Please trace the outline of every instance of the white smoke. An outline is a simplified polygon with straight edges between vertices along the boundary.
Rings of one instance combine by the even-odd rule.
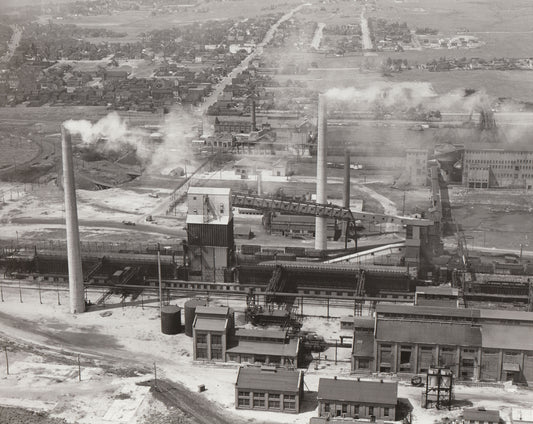
[[[180,106],[176,106],[165,117],[161,130],[163,137],[163,142],[156,147],[150,159],[150,163],[147,167],[147,171],[151,173],[162,173],[166,174],[177,167],[181,167],[186,168],[193,158],[192,140],[198,137],[198,133],[194,128],[199,125],[198,120],[191,114],[187,112]]]
[[[331,107],[336,108],[352,108],[362,110],[367,110],[377,106],[390,109],[394,111],[403,111],[409,108],[437,109],[443,111],[466,112],[477,112],[490,106],[495,101],[482,90],[467,94],[463,89],[454,90],[441,95],[437,94],[430,83],[418,82],[386,83],[386,82],[374,84],[364,89],[348,88],[335,88],[328,90],[325,94]]]
[[[95,123],[94,124],[87,120],[69,120],[64,122],[63,125],[72,135],[80,135],[84,144],[92,144],[103,138],[105,138],[113,143],[122,141],[126,139],[128,131],[125,121],[121,118],[119,114],[115,112],[112,112]]]

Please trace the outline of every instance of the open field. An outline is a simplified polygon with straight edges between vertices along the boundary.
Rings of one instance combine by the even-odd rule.
[[[178,14],[158,13],[151,14],[149,10],[129,11],[107,15],[70,17],[63,19],[60,23],[73,24],[90,28],[107,28],[115,31],[128,33],[127,41],[133,41],[141,34],[156,29],[162,29],[185,24],[191,24],[213,20],[235,19],[240,20],[272,13],[280,13],[288,10],[300,3],[296,0],[274,0],[267,2],[268,6],[263,2],[257,0],[249,1],[233,1],[212,2],[207,6],[203,5],[189,8],[181,8]],[[123,42],[121,38],[113,40],[119,42]]]
[[[377,0],[377,9],[369,15],[379,17],[393,21],[405,22],[414,29],[418,27],[428,27],[438,29],[443,36],[455,35],[459,31],[468,30],[467,34],[478,36],[487,44],[479,49],[467,50],[458,50],[465,56],[488,56],[492,57],[513,56],[529,56],[529,46],[533,38],[531,23],[533,16],[533,9],[529,0],[470,0],[458,2],[450,0],[435,2],[431,0],[424,0],[397,2],[392,0]],[[438,50],[443,57],[450,50]]]

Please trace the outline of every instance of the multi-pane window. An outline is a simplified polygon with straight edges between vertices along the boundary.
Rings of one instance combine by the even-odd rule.
[[[249,407],[250,403],[250,402],[249,398],[240,398],[239,396],[238,402],[238,406],[242,406]]]
[[[207,349],[205,348],[197,348],[196,351],[196,357],[199,359],[207,359]]]
[[[283,404],[284,409],[292,409],[292,410],[296,409],[295,395],[284,395],[284,402],[283,400],[284,406]]]
[[[221,345],[222,343],[222,336],[220,335],[211,335],[211,341],[212,345]]]
[[[387,416],[388,418],[389,414],[389,409],[390,408],[386,407],[384,409],[384,416]]]
[[[211,352],[211,358],[217,360],[222,360],[222,350],[220,349],[212,349]]]
[[[253,395],[253,406],[256,407],[264,408],[265,406],[265,393],[263,392],[255,392]]]
[[[280,394],[269,394],[268,399],[268,403],[269,409],[280,409]]]
[[[196,333],[196,339],[198,344],[206,344],[207,342],[207,334],[205,333]]]

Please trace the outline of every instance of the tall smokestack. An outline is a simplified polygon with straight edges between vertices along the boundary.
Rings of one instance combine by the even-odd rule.
[[[344,161],[344,179],[343,202],[343,206],[348,209],[350,209],[350,154],[349,150],[345,150]],[[348,222],[344,220],[342,228],[343,234],[345,238],[345,247],[347,247],[346,244],[347,238]]]
[[[263,193],[262,192],[262,171],[258,171],[257,176],[257,193],[260,197]]]
[[[255,100],[252,100],[251,112],[252,126],[252,131],[257,131],[256,118],[256,105]]]
[[[327,203],[326,189],[327,183],[326,164],[327,156],[326,135],[327,127],[326,118],[327,105],[325,96],[320,93],[318,101],[318,125],[317,160],[317,176],[316,203],[323,204]],[[327,247],[327,218],[323,217],[316,217],[315,232],[315,249],[320,250],[325,250]]]
[[[62,144],[63,173],[64,179],[63,183],[65,198],[66,227],[67,237],[68,270],[69,276],[70,312],[74,314],[84,312],[85,308],[83,279],[80,246],[77,209],[75,189],[74,170],[71,138],[71,134],[65,127],[61,126]]]
[[[350,208],[350,153],[347,149],[344,156],[344,180],[343,203],[344,208]]]

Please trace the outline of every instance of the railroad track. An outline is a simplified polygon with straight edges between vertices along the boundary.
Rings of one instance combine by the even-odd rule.
[[[233,417],[227,417],[209,401],[202,396],[186,389],[182,384],[172,382],[166,379],[158,379],[155,385],[153,380],[147,383],[152,384],[151,391],[154,397],[162,402],[168,407],[173,407],[180,410],[193,419],[199,424],[231,424],[244,422]]]

